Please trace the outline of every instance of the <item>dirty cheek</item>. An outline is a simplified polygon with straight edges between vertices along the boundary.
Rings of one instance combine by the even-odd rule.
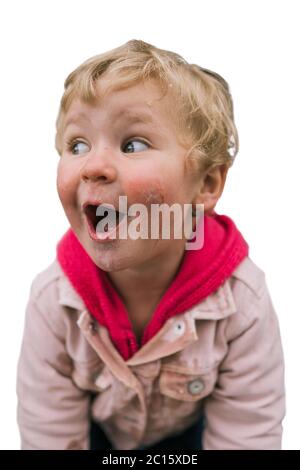
[[[147,225],[148,229],[148,238],[151,239],[151,226],[159,224],[157,228],[156,226],[155,233],[158,229],[159,239],[161,238],[161,227],[159,221],[151,220],[151,210],[152,204],[159,205],[163,204],[165,201],[165,196],[166,196],[164,188],[160,181],[153,181],[152,179],[151,183],[144,181],[135,182],[130,185],[130,193],[131,197],[128,201],[128,205],[135,204],[135,203],[142,204],[147,207],[148,221]],[[158,239],[155,240],[158,242]]]
[[[165,198],[164,197],[164,190],[161,183],[157,181],[158,182],[151,182],[151,184],[147,183],[147,181],[143,181],[141,182],[135,182],[130,185],[130,192],[132,195],[132,201],[129,202],[133,204],[138,203],[143,204],[148,207],[151,207],[151,204],[160,204],[164,203]]]

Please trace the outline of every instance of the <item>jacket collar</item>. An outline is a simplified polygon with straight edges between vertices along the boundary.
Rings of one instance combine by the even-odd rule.
[[[117,376],[125,383],[129,386],[135,386],[134,377],[127,366],[137,366],[160,359],[165,356],[176,353],[196,341],[198,337],[196,329],[196,320],[221,320],[237,312],[237,309],[231,286],[230,279],[228,279],[214,292],[191,308],[186,310],[183,314],[169,319],[158,332],[154,337],[134,353],[130,358],[125,361],[115,348],[109,335],[109,331],[102,325],[95,323],[93,317],[86,307],[80,296],[76,292],[59,266],[61,273],[58,280],[58,301],[60,305],[71,308],[75,312],[79,313],[77,323],[86,339],[104,362],[112,372],[117,372]],[[183,337],[174,337],[174,329],[179,321],[181,325],[183,320],[188,327]],[[161,342],[160,339],[170,334],[172,335],[172,341],[168,342],[165,341]],[[93,326],[92,330],[99,331],[96,335],[91,332],[91,325]],[[112,360],[108,358],[115,358]]]
[[[86,309],[86,307],[81,297],[77,293],[66,276],[63,272],[59,264],[56,259],[56,262],[60,271],[60,276],[58,280],[58,303],[63,306],[71,308],[75,310],[82,311]]]
[[[237,310],[231,286],[230,279],[227,279],[218,289],[203,300],[188,310],[189,314],[196,320],[219,320],[227,317],[236,312]],[[81,297],[77,293],[66,276],[63,272],[58,262],[56,261],[60,271],[60,275],[58,281],[58,301],[60,305],[72,308],[77,311],[81,312],[87,309]]]

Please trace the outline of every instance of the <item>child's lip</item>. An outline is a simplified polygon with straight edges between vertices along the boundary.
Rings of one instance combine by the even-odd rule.
[[[97,207],[101,205],[106,206],[113,206],[115,205],[111,204],[106,203],[106,205],[103,201],[97,200],[89,200],[85,202],[81,205],[83,213],[84,212],[85,214],[88,209],[90,205],[91,206]]]
[[[83,212],[86,213],[87,209],[88,211],[88,206],[95,206],[97,207],[101,205],[101,206],[105,207],[114,208],[115,211],[123,214],[123,212],[118,211],[115,204],[109,203],[108,202],[104,203],[103,201],[97,200],[89,200],[85,202],[84,202],[81,206]]]

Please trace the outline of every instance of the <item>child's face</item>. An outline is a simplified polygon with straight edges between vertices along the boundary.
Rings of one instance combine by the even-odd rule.
[[[198,179],[187,170],[185,163],[186,149],[179,144],[175,124],[172,118],[172,102],[167,94],[161,101],[161,92],[155,81],[149,81],[144,85],[140,83],[127,89],[108,93],[98,105],[85,104],[77,99],[73,101],[65,117],[62,141],[63,148],[58,167],[57,180],[58,193],[70,224],[85,249],[96,264],[102,269],[109,272],[136,267],[145,268],[155,260],[159,261],[184,251],[186,239],[122,239],[116,238],[110,241],[93,240],[89,234],[87,220],[82,205],[90,201],[100,201],[118,208],[119,196],[127,196],[127,206],[137,203],[144,204],[150,210],[152,204],[186,204],[194,202],[199,183]],[[152,121],[144,123],[131,120],[132,116],[144,117],[146,114]],[[97,85],[102,87],[105,83],[103,79]],[[129,224],[134,217],[128,217]]]

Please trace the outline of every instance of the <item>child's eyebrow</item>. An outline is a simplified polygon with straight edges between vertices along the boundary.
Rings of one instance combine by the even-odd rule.
[[[127,109],[125,109],[118,112],[113,120],[116,123],[120,121],[123,122],[123,121],[127,124],[156,124],[152,115],[146,112],[136,111],[131,111]]]
[[[154,123],[154,119],[153,118],[150,114],[143,112],[134,112],[126,110],[122,110],[116,117],[116,121],[121,120],[126,120],[126,122],[135,123],[141,123],[148,124],[148,123],[152,124]]]
[[[90,121],[88,117],[83,113],[79,113],[75,115],[72,115],[68,118],[64,124],[64,130],[66,129],[68,125],[72,124],[76,124],[83,120],[84,121]]]
[[[137,123],[148,124],[155,124],[154,118],[150,114],[143,112],[137,112],[129,111],[126,109],[121,111],[117,114],[113,120],[115,122],[122,121],[126,121],[127,124],[133,124]],[[71,115],[66,121],[64,125],[64,132],[68,126],[72,124],[77,124],[81,121],[86,121],[90,122],[88,116],[81,112],[75,115]]]

